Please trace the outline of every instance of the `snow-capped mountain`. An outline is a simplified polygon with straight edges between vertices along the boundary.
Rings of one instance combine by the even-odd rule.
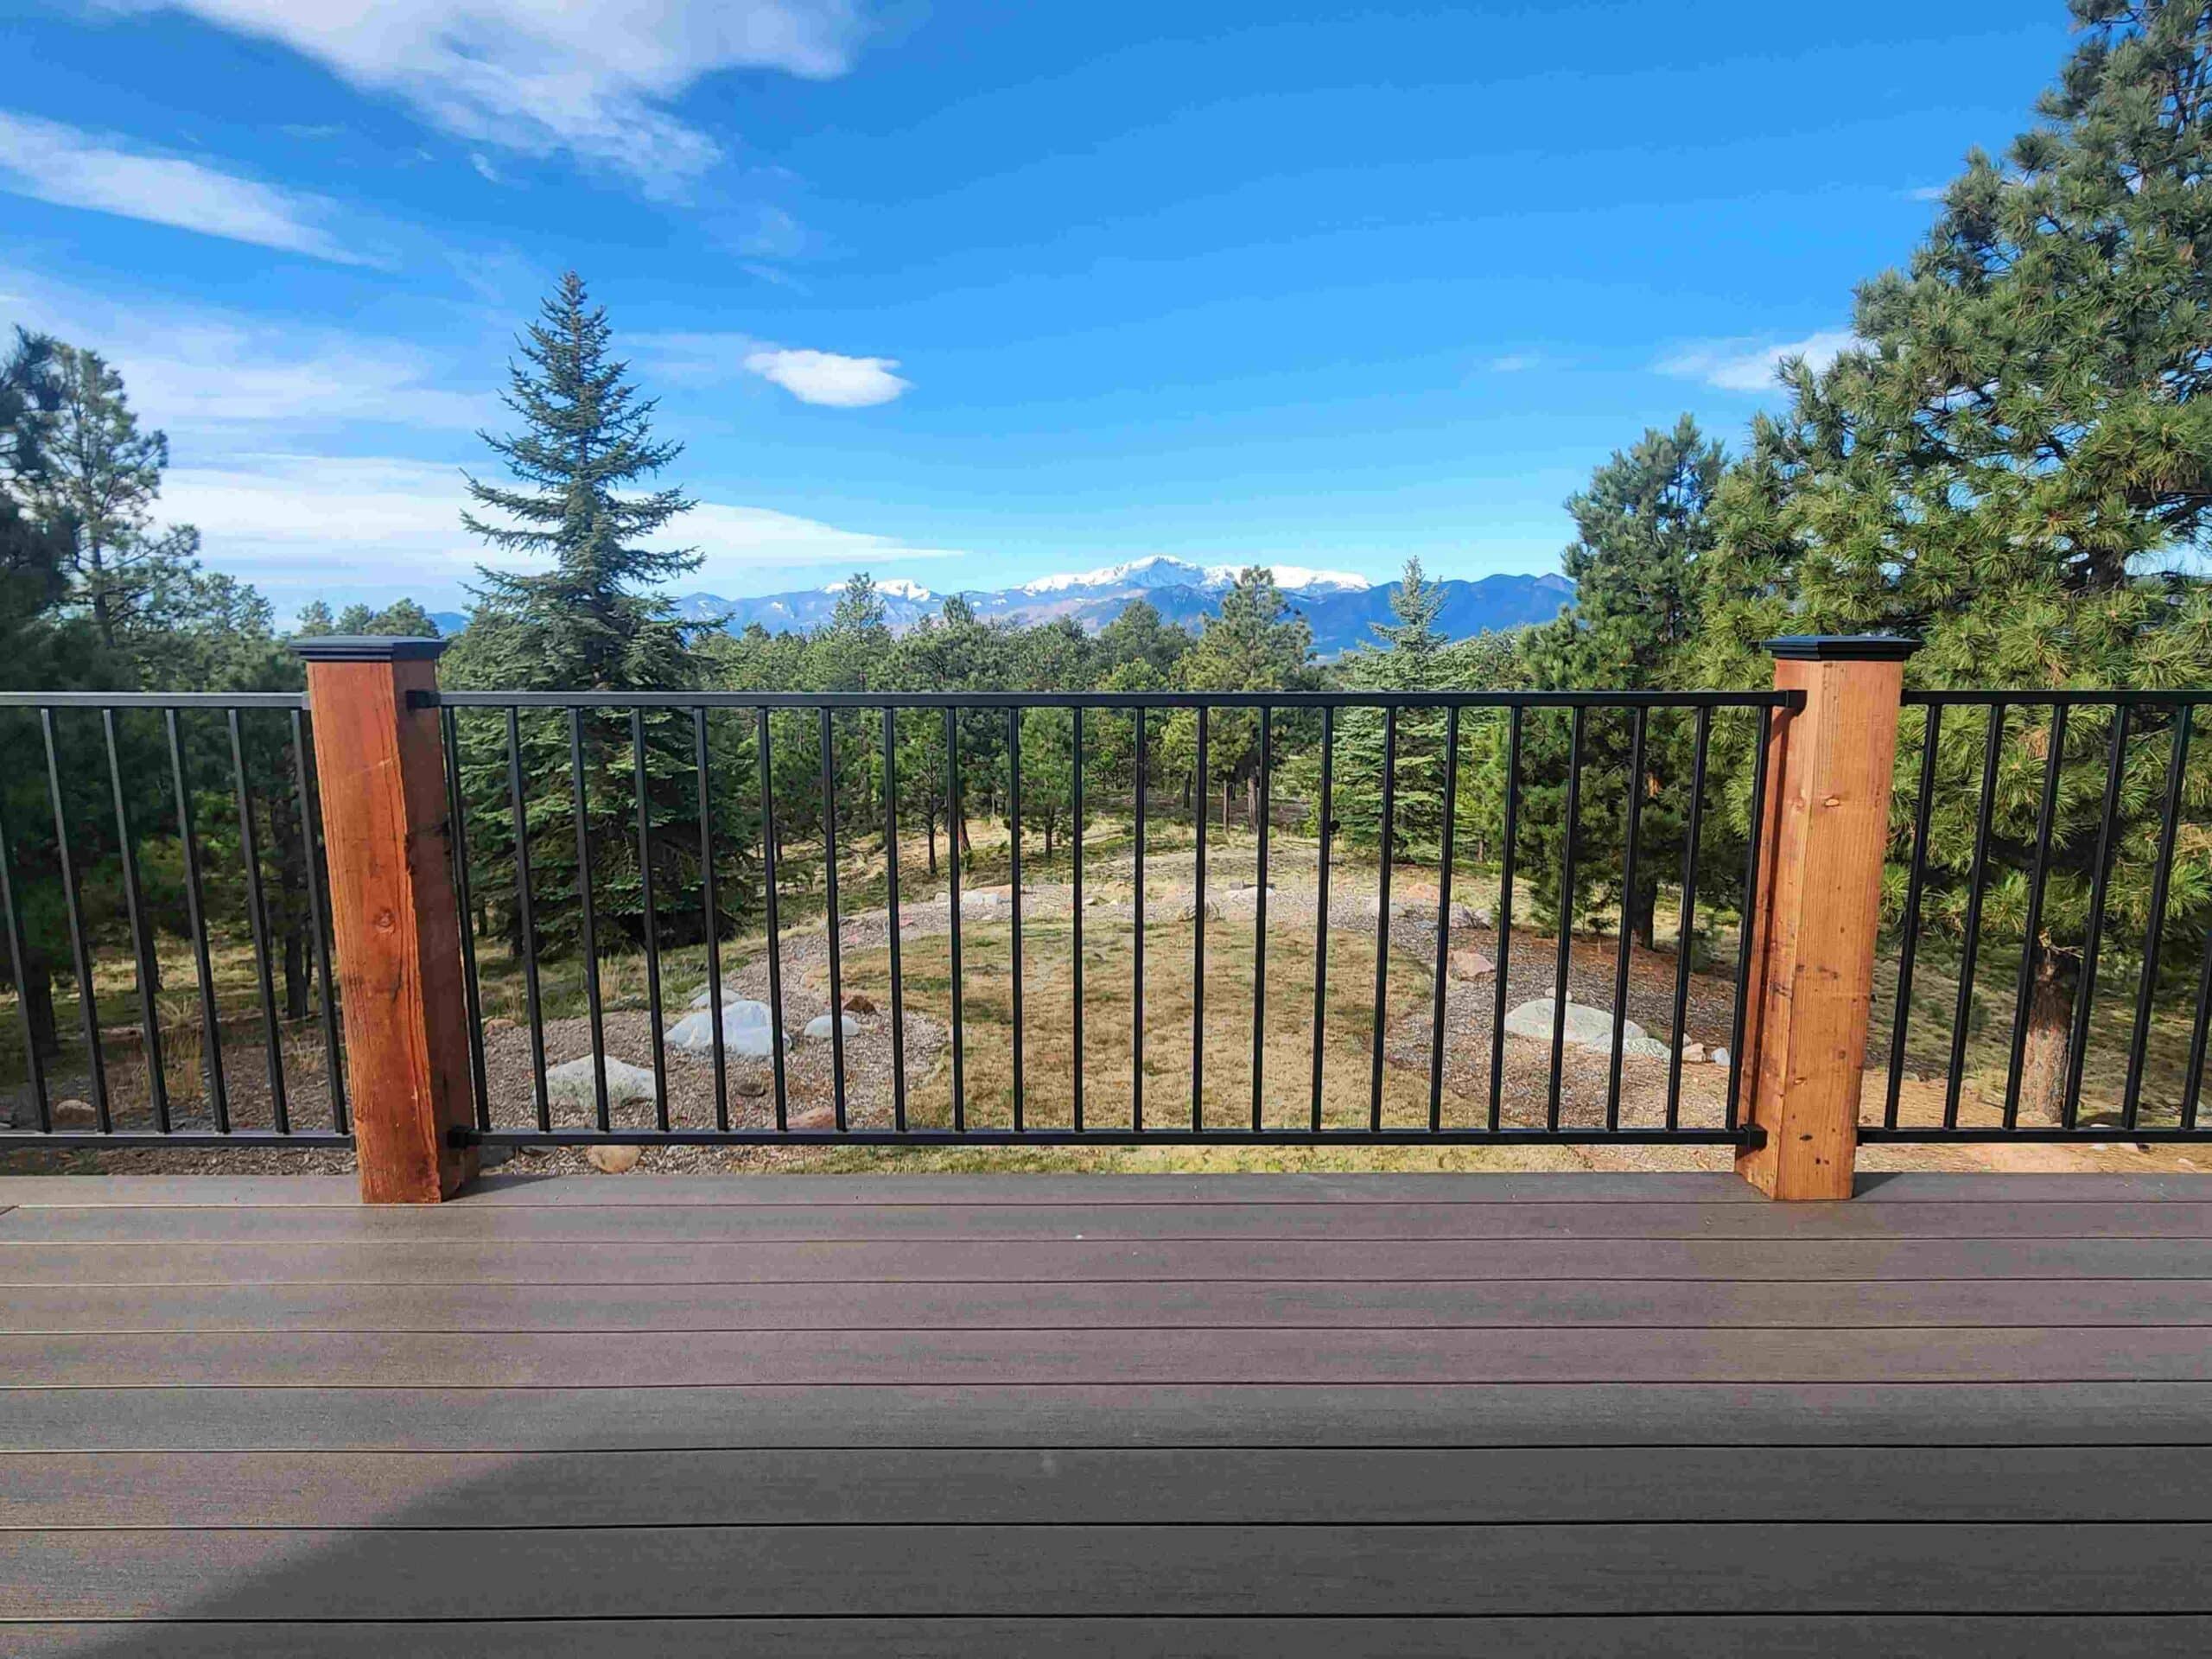
[[[1084,572],[1055,574],[1020,585],[1019,592],[1033,596],[1191,588],[1204,592],[1218,592],[1233,585],[1244,566],[1225,564],[1203,567],[1166,555],[1156,555]],[[1367,578],[1351,573],[1320,570],[1281,563],[1272,565],[1278,586],[1288,592],[1363,592],[1373,585]]]

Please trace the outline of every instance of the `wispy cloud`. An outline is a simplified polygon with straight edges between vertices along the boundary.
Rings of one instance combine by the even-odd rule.
[[[1529,352],[1507,353],[1489,359],[1480,365],[1485,372],[1496,374],[1509,374],[1529,372],[1542,366],[1547,360],[1541,354]]]
[[[12,292],[1,323],[21,323],[99,352],[122,373],[133,404],[149,424],[169,429],[181,452],[219,453],[229,448],[264,447],[302,428],[377,423],[430,431],[467,431],[496,418],[499,408],[488,390],[457,390],[429,353],[402,340],[138,296],[121,299],[42,282],[22,273],[0,268],[0,290]]]
[[[1946,183],[1912,188],[1904,193],[1908,200],[1926,202],[1942,201],[1947,195],[1949,187]]]
[[[107,0],[121,9],[186,10],[222,28],[281,41],[363,89],[401,97],[429,123],[465,140],[540,156],[563,151],[631,175],[652,191],[677,194],[723,156],[716,139],[670,111],[669,105],[703,76],[731,68],[772,69],[810,79],[834,78],[849,69],[864,29],[855,0],[385,0],[373,4],[312,4],[296,0]]]
[[[0,188],[60,206],[94,210],[345,264],[375,264],[375,258],[341,245],[322,225],[337,209],[327,198],[280,189],[185,158],[149,154],[64,124],[0,111]]]
[[[274,453],[235,455],[215,466],[173,467],[164,486],[163,512],[169,519],[198,524],[210,563],[256,582],[282,601],[350,584],[356,572],[384,591],[412,590],[435,606],[453,601],[482,564],[528,569],[532,560],[486,549],[461,528],[464,486],[459,467],[410,459]],[[707,590],[755,586],[761,572],[810,569],[837,571],[963,556],[957,550],[914,545],[897,537],[857,531],[771,509],[709,499],[670,525],[663,539],[671,545],[696,545],[705,559],[694,581]]]
[[[1760,392],[1772,388],[1778,366],[1785,358],[1803,358],[1816,372],[1824,369],[1854,342],[1849,330],[1823,330],[1796,340],[1768,344],[1745,338],[1697,342],[1657,361],[1653,366],[1661,373],[1698,380],[1723,391]]]
[[[854,357],[814,350],[775,348],[753,352],[744,359],[744,368],[780,386],[804,403],[840,408],[863,407],[889,403],[911,388],[912,383],[892,372],[899,366],[898,359],[876,357]]]

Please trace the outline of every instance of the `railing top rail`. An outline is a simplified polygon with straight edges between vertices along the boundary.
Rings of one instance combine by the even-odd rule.
[[[735,690],[578,691],[413,691],[408,697],[414,707],[552,709],[616,708],[626,709],[1002,709],[1072,708],[1117,709],[1267,708],[1275,709],[1560,707],[1783,709],[1793,706],[1796,693],[1771,691],[1527,691],[1515,690],[1289,692],[1253,691],[1076,692],[1054,691],[845,692],[809,693]]]
[[[303,692],[236,692],[217,693],[29,690],[0,690],[0,708],[111,710],[150,709],[305,709],[309,705]]]
[[[1953,707],[2012,705],[2050,707],[2120,706],[2134,707],[2212,704],[2212,687],[2170,690],[1955,690],[1906,691],[1900,701],[1906,706],[1936,706]]]

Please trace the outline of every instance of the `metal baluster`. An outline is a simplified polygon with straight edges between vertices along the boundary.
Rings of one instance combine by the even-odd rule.
[[[652,1064],[657,1127],[665,1133],[671,1127],[666,1078],[663,1004],[652,838],[648,773],[643,710],[635,707],[630,711],[642,926],[647,980],[648,1011],[652,1046]]]
[[[960,876],[960,801],[957,724],[955,709],[949,704],[943,711],[947,766],[945,783],[949,925],[950,935],[953,1128],[957,1132],[964,1131],[964,1048]]]
[[[702,920],[709,977],[709,1015],[716,1126],[723,1133],[729,1129],[716,864],[714,843],[708,712],[705,707],[692,709],[702,883]]]
[[[289,1133],[289,1109],[271,965],[270,931],[259,860],[257,830],[244,755],[239,713],[229,710],[227,723],[239,817],[242,859],[245,868],[251,929],[254,943],[271,1101],[272,1123],[278,1133]]]
[[[148,1075],[149,1092],[158,1132],[168,1134],[172,1128],[159,1012],[155,988],[153,949],[138,868],[135,835],[130,820],[119,754],[115,709],[101,710],[104,741],[110,774],[128,922],[131,936]]]
[[[1021,709],[1009,707],[1007,715],[1009,844],[1011,880],[1011,980],[1013,1092],[1012,1112],[1014,1130],[1020,1134],[1025,1128],[1024,1039],[1021,840],[1020,734]]]
[[[2027,1034],[2037,963],[2041,953],[2040,933],[2045,881],[2056,808],[2067,721],[2066,705],[2054,704],[2027,901],[2002,1121],[2008,1131],[2017,1127]]]
[[[1317,870],[1316,949],[1314,972],[1314,1011],[1311,1067],[1311,1128],[1316,1133],[1323,1128],[1324,1105],[1323,1097],[1327,958],[1330,925],[1329,895],[1330,857],[1333,823],[1332,785],[1334,706],[1325,706],[1322,710],[1321,774]]]
[[[906,1128],[906,1090],[905,1068],[901,929],[899,887],[900,855],[898,831],[897,807],[895,709],[887,705],[882,711],[884,837],[887,901],[887,929],[894,1128],[902,1134]]]
[[[0,818],[0,908],[3,906],[10,968],[16,989],[28,1068],[40,1133],[51,1133],[53,1128],[49,1093],[31,1007],[25,942],[15,896],[12,853],[3,821]],[[195,939],[200,943],[203,998],[207,988],[205,934],[198,920],[196,882],[193,898]],[[220,1096],[219,1087],[217,1091],[219,1115]]]
[[[2063,1105],[2063,1128],[2075,1128],[2105,917],[2108,883],[2117,835],[2117,820],[2131,719],[2131,709],[2124,703],[2115,709],[2109,747],[2088,916],[2084,937],[2082,962],[2078,978],[2069,1042],[2067,1084]]]
[[[1086,1055],[1084,1031],[1084,967],[1083,938],[1084,835],[1084,708],[1078,704],[1071,709],[1073,755],[1071,853],[1072,860],[1071,912],[1072,984],[1072,1128],[1079,1132],[1084,1128],[1084,1079]]]
[[[1506,991],[1511,950],[1511,926],[1522,729],[1522,709],[1517,703],[1510,709],[1499,898],[1496,944],[1497,952],[1493,979],[1492,1047],[1486,1128],[1494,1134],[1501,1129],[1503,1069],[1507,1007]]]
[[[756,744],[761,809],[761,825],[772,1044],[775,1127],[779,1133],[788,1128],[788,1103],[777,859],[777,836],[773,811],[772,772],[770,710],[765,705],[757,710]]]
[[[830,986],[830,1028],[832,1042],[833,1111],[836,1128],[842,1133],[847,1128],[847,1115],[841,943],[842,925],[838,895],[838,864],[835,791],[834,733],[831,711],[826,705],[819,709],[819,743],[825,863],[828,959]]]
[[[1987,880],[1988,846],[1992,828],[1996,782],[2007,709],[2002,702],[1991,705],[1987,721],[1982,778],[1947,1078],[1943,1126],[1948,1130],[1957,1127],[1979,950],[1980,918]]]
[[[1271,709],[1263,705],[1260,712],[1260,753],[1258,782],[1259,819],[1257,831],[1252,1058],[1252,1128],[1255,1133],[1262,1128],[1266,995],[1267,915],[1270,826]]]
[[[1671,1132],[1680,1126],[1680,1090],[1695,916],[1697,857],[1700,844],[1709,747],[1711,709],[1701,705],[1695,712],[1690,806],[1685,836],[1675,980],[1674,991],[1665,1126]]]
[[[510,804],[513,825],[517,901],[524,969],[525,1007],[532,1061],[532,1085],[537,1127],[541,1133],[551,1128],[537,945],[530,850],[518,709],[510,707],[506,711]]]
[[[1395,779],[1397,739],[1397,709],[1394,704],[1385,710],[1384,757],[1381,809],[1381,838],[1370,1061],[1370,1131],[1379,1131],[1382,1126],[1391,884],[1395,828]]]
[[[1444,1027],[1450,950],[1459,738],[1460,709],[1455,702],[1448,710],[1446,722],[1446,753],[1442,838],[1439,869],[1439,903],[1432,1015],[1429,1128],[1432,1133],[1440,1130],[1445,1040]]]
[[[2194,706],[2184,702],[2177,709],[2165,780],[2160,829],[2143,950],[2122,1112],[2124,1128],[2132,1130],[2138,1126],[2140,1092],[2146,1056],[2162,932],[2168,900]]]
[[[1147,773],[1144,709],[1133,709],[1135,740],[1135,819],[1133,930],[1134,945],[1132,1130],[1142,1132],[1144,1064],[1145,865]]]
[[[598,1128],[604,1134],[611,1126],[601,982],[596,943],[596,922],[592,869],[593,854],[589,826],[581,709],[569,709],[569,741],[576,874],[593,1072],[594,1098]]]
[[[1741,1086],[1748,1064],[1744,1047],[1752,951],[1757,933],[1758,879],[1764,823],[1764,806],[1771,739],[1772,709],[1762,706],[1756,713],[1754,759],[1738,942],[1735,1001],[1732,1019],[1729,1076],[1725,1111],[1725,1127],[1733,1132],[1740,1128]]]
[[[1560,882],[1559,890],[1553,1027],[1547,1103],[1547,1128],[1554,1132],[1560,1128],[1565,1025],[1573,934],[1573,918],[1582,748],[1586,709],[1578,703],[1572,714]]]
[[[1910,992],[1915,969],[1929,842],[1930,823],[1936,778],[1936,763],[1942,706],[1932,702],[1928,706],[1916,809],[1913,850],[1901,928],[1899,966],[1891,1039],[1884,1121],[1885,1128],[1897,1128],[1910,1008]]]
[[[1619,1129],[1619,1110],[1632,936],[1631,918],[1637,892],[1637,884],[1649,709],[1640,706],[1633,711],[1630,762],[1628,773],[1623,887],[1613,992],[1613,1022],[1605,1111],[1605,1127],[1609,1132]]]
[[[1208,710],[1202,705],[1196,710],[1196,759],[1192,790],[1194,804],[1194,891],[1192,1084],[1192,1127],[1194,1133],[1204,1129],[1203,1098],[1205,1037],[1206,828],[1209,779],[1208,739]]]
[[[450,842],[464,973],[464,993],[477,1126],[482,1131],[491,1127],[466,828],[466,810],[458,749],[456,710],[448,707],[442,711],[442,736],[446,760]],[[334,1013],[327,959],[323,963],[326,1015]],[[337,1072],[335,1037],[327,1033],[332,1058],[334,1103]],[[302,815],[307,815],[304,761],[302,769]],[[301,753],[296,714],[295,733],[296,753]]]

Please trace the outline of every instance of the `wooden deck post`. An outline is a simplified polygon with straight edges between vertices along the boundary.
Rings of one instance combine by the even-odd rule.
[[[1758,887],[1752,925],[1744,1052],[1735,1058],[1749,1091],[1743,1121],[1764,1131],[1764,1142],[1738,1154],[1738,1173],[1775,1199],[1843,1199],[1851,1197],[1904,661],[1918,642],[1892,636],[1795,636],[1764,642],[1775,658],[1774,688],[1802,694],[1802,707],[1775,715],[1770,729],[1767,787],[1758,834]]]
[[[435,1203],[454,1194],[476,1172],[476,1151],[450,1145],[448,1132],[472,1121],[457,915],[452,890],[441,731],[436,709],[409,708],[408,692],[435,689],[435,661],[445,643],[437,639],[328,636],[295,642],[305,662],[328,870],[332,920],[361,1197],[365,1204]]]

